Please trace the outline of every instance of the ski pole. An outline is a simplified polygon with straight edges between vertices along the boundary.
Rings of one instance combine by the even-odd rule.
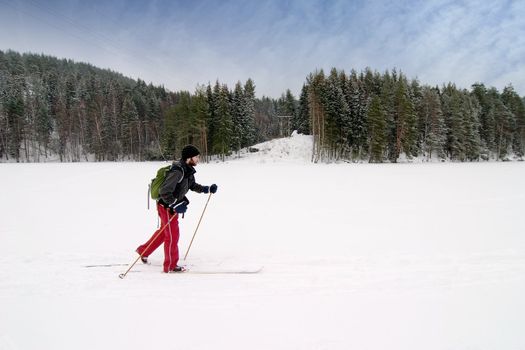
[[[173,218],[177,216],[178,215],[173,215],[168,221],[157,233],[148,245],[144,250],[144,251],[148,251],[147,250],[155,240],[164,230],[170,223]],[[138,260],[142,258],[143,254],[140,254],[138,258],[131,264],[125,273],[123,273],[119,274],[119,278],[123,279],[138,261]]]
[[[209,202],[212,195],[212,193],[210,193],[204,208],[200,218],[199,221],[189,245],[185,255],[184,258],[185,261],[191,247],[196,234],[207,207]]]

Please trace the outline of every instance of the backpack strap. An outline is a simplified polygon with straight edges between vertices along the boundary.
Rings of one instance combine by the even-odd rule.
[[[184,168],[182,166],[179,162],[174,162],[171,167],[169,171],[172,171],[177,169],[181,171],[182,172],[182,176],[178,183],[181,183],[184,178],[185,172],[184,173]]]

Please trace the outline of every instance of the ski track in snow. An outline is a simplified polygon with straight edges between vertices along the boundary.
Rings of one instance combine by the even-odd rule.
[[[206,276],[206,279],[215,279],[217,283],[227,283],[243,282],[243,296],[263,296],[267,293],[273,295],[335,295],[381,293],[424,293],[437,290],[448,290],[465,286],[503,283],[509,281],[522,281],[525,274],[525,257],[516,253],[475,255],[465,257],[451,256],[435,256],[431,257],[409,256],[374,257],[368,256],[336,259],[324,258],[309,260],[289,259],[291,260],[265,259],[264,268],[258,275],[242,277],[231,275]],[[6,295],[13,294],[30,297],[37,291],[39,296],[111,296],[115,288],[127,286],[114,278],[126,270],[128,266],[106,266],[86,268],[84,264],[89,261],[96,261],[102,264],[112,264],[115,260],[105,262],[103,256],[82,257],[57,254],[39,259],[25,259],[18,261],[14,256],[1,258],[2,266],[13,266],[12,270],[3,269],[0,275],[0,290]],[[166,277],[160,272],[162,263],[159,259],[148,266],[138,262],[125,279],[143,283],[144,279],[155,281]],[[258,267],[256,262],[233,261],[227,264],[221,263],[190,262],[186,264],[191,268],[211,271],[252,269]],[[183,274],[169,277],[176,279],[188,288],[189,297],[200,297],[199,293],[191,289],[192,284],[203,277],[190,274]],[[143,291],[138,290],[131,293],[141,297]],[[271,289],[267,289],[268,284],[274,285]],[[208,290],[202,290],[204,296]],[[219,288],[218,293],[225,292]]]

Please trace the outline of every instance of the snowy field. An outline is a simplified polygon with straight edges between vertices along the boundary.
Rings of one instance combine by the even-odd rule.
[[[162,163],[0,164],[0,349],[311,349],[440,349],[525,349],[525,162],[460,164],[454,163],[407,164],[309,164],[309,138],[298,136],[261,145],[260,152],[224,163],[201,164],[197,168],[197,182],[204,184],[218,183],[219,191],[212,197],[186,263],[191,268],[212,270],[264,268],[259,274],[163,274],[160,267],[163,257],[161,248],[150,257],[151,265],[137,264],[124,280],[117,278],[128,266],[85,268],[90,264],[129,264],[135,260],[135,248],[149,237],[158,224],[155,209],[146,210],[147,183]],[[181,223],[180,251],[184,255],[208,195],[189,193],[190,207]]]

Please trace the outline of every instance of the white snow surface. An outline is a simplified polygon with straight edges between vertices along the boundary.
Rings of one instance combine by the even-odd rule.
[[[135,248],[147,240],[157,226],[156,211],[146,209],[147,184],[162,163],[92,163],[0,164],[0,349],[415,349],[525,349],[525,221],[523,217],[525,163],[310,164],[311,140],[306,136],[295,136],[258,145],[259,153],[243,153],[238,160],[198,165],[196,179],[201,184],[218,183],[219,191],[212,196],[186,263],[191,269],[248,269],[265,266],[260,273],[248,275],[162,274],[162,247],[150,257],[152,265],[137,264],[124,280],[117,278],[128,266],[89,268],[83,266],[99,264],[130,264],[136,259]],[[181,222],[180,252],[184,255],[206,202],[207,195],[190,193],[191,206]]]

